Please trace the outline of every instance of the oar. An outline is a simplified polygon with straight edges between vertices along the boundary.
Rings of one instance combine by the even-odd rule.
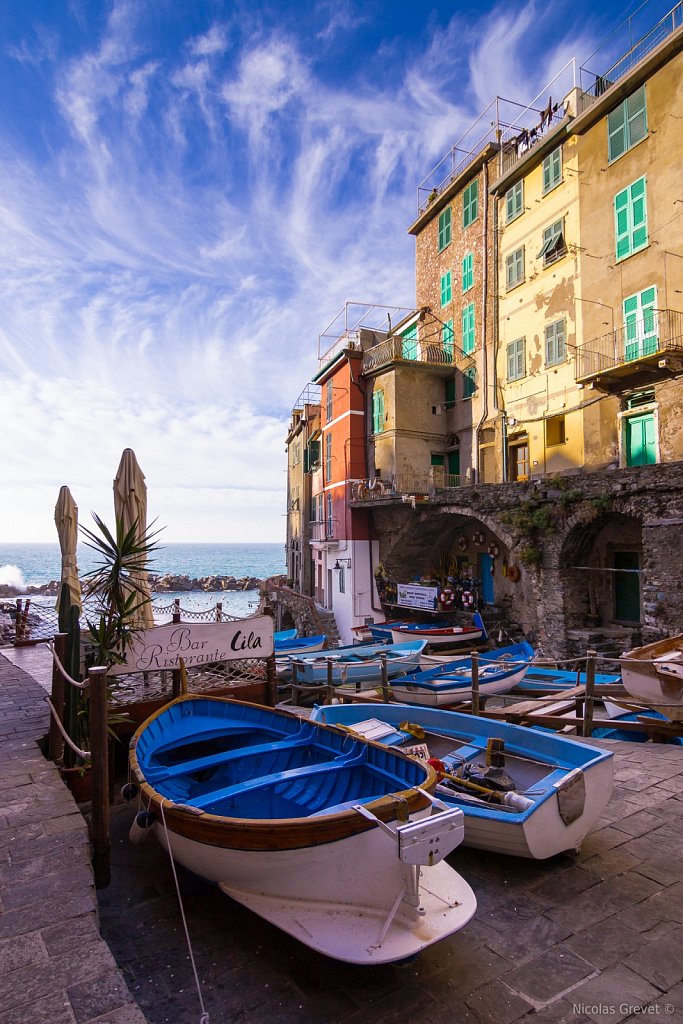
[[[534,801],[514,792],[499,792],[461,778],[446,771],[443,762],[436,758],[430,758],[427,762],[437,773],[440,777],[445,778],[462,787],[467,791],[483,794],[493,802],[505,807],[509,806],[518,811],[523,811],[532,806]],[[506,797],[515,799],[507,801]]]

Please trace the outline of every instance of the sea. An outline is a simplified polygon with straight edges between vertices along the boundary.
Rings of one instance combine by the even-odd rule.
[[[214,575],[224,576],[265,578],[286,572],[284,545],[275,543],[169,543],[160,545],[150,562],[150,572],[158,576],[168,573],[196,578]],[[0,544],[0,583],[20,588],[32,585],[37,586],[61,578],[61,556],[58,543],[31,543]],[[152,594],[157,618],[157,607],[167,607],[176,598],[180,598],[182,607],[193,612],[208,610],[221,600],[225,613],[242,617],[253,613],[258,603],[258,591],[189,592]],[[95,566],[98,559],[97,553],[81,543],[76,551],[80,577]],[[39,598],[31,598],[34,605],[42,603]],[[54,605],[53,597],[43,600]]]

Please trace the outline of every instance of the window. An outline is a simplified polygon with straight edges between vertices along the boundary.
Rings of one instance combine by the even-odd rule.
[[[476,368],[473,366],[467,368],[463,373],[463,399],[470,399],[474,394],[476,390]]]
[[[543,244],[537,258],[543,258],[543,266],[547,267],[566,255],[567,250],[564,237],[563,220],[559,220],[544,230],[543,235]]]
[[[610,112],[607,119],[608,143],[608,159],[610,163],[617,159],[647,136],[647,120],[645,86],[641,86],[638,90],[625,99],[616,109]]]
[[[343,565],[339,565],[339,572],[338,583],[339,593],[345,593],[345,568]]]
[[[524,281],[524,246],[509,254],[506,258],[506,289],[509,290],[513,289]]]
[[[624,356],[626,361],[631,361],[658,351],[658,312],[656,308],[657,291],[655,285],[648,288],[625,299],[623,305],[624,329]]]
[[[545,361],[548,366],[560,363],[564,361],[566,357],[565,326],[565,320],[562,319],[545,326]]]
[[[328,423],[332,419],[333,401],[333,385],[331,380],[327,381],[326,398],[326,415]]]
[[[431,453],[430,462],[431,466],[444,467],[445,463],[445,455],[438,453]]]
[[[384,403],[384,394],[383,390],[375,390],[372,394],[372,430],[373,434],[383,433],[385,420]]]
[[[316,522],[317,512],[317,495],[312,495],[310,499],[309,516],[311,522]]]
[[[449,319],[443,326],[442,331],[442,342],[445,356],[449,361],[453,361],[454,347],[454,341],[453,320]]]
[[[418,356],[418,326],[416,322],[404,332],[402,334],[402,358],[409,360],[416,360]]]
[[[543,193],[544,195],[556,187],[562,180],[562,147],[560,146],[547,156],[543,162]]]
[[[508,224],[522,214],[523,210],[523,181],[520,180],[506,192],[506,220]]]
[[[463,193],[463,227],[468,227],[478,217],[478,179],[474,179],[465,189]]]
[[[648,246],[647,211],[646,178],[642,177],[615,195],[614,201],[616,259],[621,260]]]
[[[326,462],[325,467],[325,475],[328,482],[331,480],[332,474],[332,435],[329,431],[325,436],[325,447],[326,453],[325,458]]]
[[[315,521],[322,523],[323,521],[323,503],[324,497],[321,492],[318,496],[318,503],[317,520]]]
[[[524,437],[510,441],[508,449],[508,467],[509,479],[513,481],[520,481],[527,480],[529,476],[529,453],[528,438]]]
[[[333,534],[333,518],[332,514],[333,508],[333,501],[331,493],[328,493],[326,497],[327,514],[326,529],[326,536],[331,537]]]
[[[462,313],[462,349],[465,354],[469,354],[473,352],[475,347],[475,306],[473,302],[463,308]]]
[[[441,291],[441,306],[443,307],[452,301],[452,276],[450,270],[441,275],[440,287]]]
[[[519,380],[525,376],[525,338],[520,338],[507,345],[507,377],[509,381]]]
[[[546,447],[552,447],[565,444],[565,415],[559,415],[547,419],[545,424],[546,430]]]
[[[308,468],[311,470],[318,466],[320,461],[320,442],[317,440],[310,440],[308,444]]]
[[[440,213],[438,221],[438,252],[442,251],[451,243],[451,208],[449,206]]]
[[[444,396],[446,408],[452,408],[455,404],[455,377],[445,380],[445,389]]]
[[[462,261],[462,291],[464,293],[473,287],[473,254],[471,253],[466,254]]]

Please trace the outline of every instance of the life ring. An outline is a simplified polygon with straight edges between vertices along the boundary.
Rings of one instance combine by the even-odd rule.
[[[356,499],[361,500],[367,497],[368,489],[365,483],[360,480],[355,486],[355,495]]]
[[[455,601],[455,592],[450,588],[446,588],[439,594],[439,602],[443,610],[451,610]]]
[[[474,534],[473,540],[475,544],[480,545],[484,543],[484,533],[478,532]]]
[[[376,494],[380,495],[380,496],[384,494],[384,486],[381,480],[374,478],[369,481],[368,485],[368,489],[370,493]]]
[[[488,553],[492,558],[496,558],[499,554],[499,549],[497,544],[493,543],[488,546]]]
[[[519,568],[515,565],[508,565],[507,576],[512,582],[518,582],[521,577],[521,573]]]
[[[466,537],[461,535],[458,539],[458,546],[461,551],[465,551],[467,547],[468,543]]]
[[[468,606],[473,604],[474,602],[472,593],[469,591],[463,591],[462,596],[462,602],[464,606]]]

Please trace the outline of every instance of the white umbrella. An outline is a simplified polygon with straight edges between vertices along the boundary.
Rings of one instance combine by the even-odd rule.
[[[147,491],[144,476],[138,464],[134,451],[130,449],[124,449],[113,486],[115,515],[117,520],[122,520],[124,532],[128,532],[137,521],[136,537],[140,541],[147,530]],[[138,610],[136,624],[144,628],[152,628],[154,624],[151,600],[149,600]],[[145,597],[151,598],[146,571],[135,575],[135,580],[140,602],[144,601]]]
[[[68,487],[64,485],[60,489],[54,515],[59,541],[62,559],[61,579],[62,583],[66,583],[69,589],[70,604],[77,606],[80,612],[82,608],[80,580],[78,576],[77,555],[78,519],[77,507]],[[57,601],[57,610],[59,608],[61,589]]]

